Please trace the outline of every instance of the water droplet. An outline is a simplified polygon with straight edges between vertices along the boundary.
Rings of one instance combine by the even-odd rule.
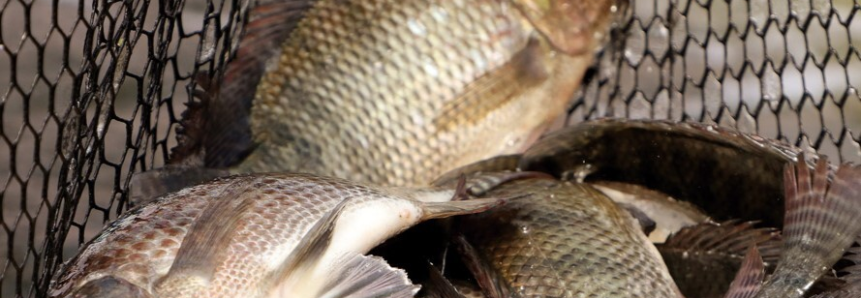
[[[432,77],[437,77],[439,74],[437,69],[433,61],[428,59],[426,59],[423,66],[424,69],[427,74]]]
[[[633,65],[638,65],[644,54],[646,45],[645,44],[645,32],[641,30],[633,30],[628,37],[627,43],[627,47],[625,49],[624,54],[626,58]]]
[[[409,29],[414,35],[419,36],[425,36],[426,34],[426,29],[424,25],[419,21],[415,19],[411,19],[407,21],[407,25]]]
[[[440,22],[444,22],[446,21],[448,17],[448,13],[442,8],[438,6],[435,5],[430,7],[429,11],[430,11],[431,15],[436,21]]]

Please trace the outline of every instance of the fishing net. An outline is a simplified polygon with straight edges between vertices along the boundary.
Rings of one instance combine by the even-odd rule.
[[[223,68],[241,32],[248,0],[198,0],[184,1],[0,0],[0,175],[0,282],[0,297],[42,297],[57,267],[127,207],[127,189],[132,174],[162,165],[175,141],[177,123],[194,89],[193,74],[203,71],[216,73]],[[688,120],[717,123],[802,146],[812,146],[836,160],[860,161],[861,99],[855,87],[861,86],[861,21],[853,18],[861,6],[850,0],[699,0],[632,0],[630,17],[621,22],[613,33],[615,41],[601,53],[569,113],[568,124],[603,116]]]

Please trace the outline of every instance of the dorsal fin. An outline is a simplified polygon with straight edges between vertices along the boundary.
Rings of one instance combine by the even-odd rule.
[[[150,202],[166,194],[170,193],[220,177],[229,175],[228,171],[224,170],[204,168],[196,166],[184,165],[167,165],[160,168],[133,174],[129,189],[130,202],[132,206],[139,206]]]
[[[746,254],[745,258],[739,271],[735,278],[732,282],[729,289],[724,298],[752,298],[758,291],[761,285],[765,274],[764,270],[765,266],[756,246],[751,246]]]
[[[276,1],[263,1],[248,12],[249,21],[246,25],[235,56],[227,66],[221,81],[217,81],[219,77],[201,73],[196,76],[204,92],[195,92],[201,102],[189,104],[178,131],[179,145],[172,150],[170,164],[192,164],[215,168],[228,167],[234,165],[247,155],[253,146],[249,120],[251,108],[258,84],[265,72],[267,62],[277,56],[281,47],[307,11],[318,0],[280,0]]]
[[[668,237],[666,242],[657,246],[662,252],[675,251],[686,253],[695,253],[706,254],[717,257],[736,258],[741,260],[750,247],[758,246],[758,254],[765,262],[770,263],[776,262],[780,252],[781,238],[780,234],[775,228],[753,228],[754,222],[739,222],[735,220],[731,220],[720,223],[703,223],[693,226],[684,228]]]
[[[763,255],[772,269],[780,254],[781,242],[779,232],[772,228],[753,228],[753,222],[726,221],[722,223],[704,223],[684,228],[668,237],[665,243],[656,246],[683,294],[689,297],[720,297],[724,295],[741,267],[745,254],[751,247],[756,246],[759,254]]]

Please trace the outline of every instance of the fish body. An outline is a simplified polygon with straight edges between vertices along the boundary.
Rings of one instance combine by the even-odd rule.
[[[655,247],[642,232],[636,220],[627,212],[597,190],[586,184],[558,181],[553,179],[535,178],[512,181],[491,190],[488,195],[507,195],[525,192],[532,193],[530,198],[507,204],[484,214],[470,215],[457,219],[457,228],[491,269],[503,280],[496,282],[509,291],[513,297],[682,297]]]
[[[615,181],[640,185],[666,194],[677,200],[689,202],[700,208],[717,221],[737,219],[746,221],[759,220],[764,226],[780,228],[784,221],[783,166],[794,160],[802,150],[786,144],[714,125],[695,123],[652,120],[601,119],[581,123],[549,134],[523,153],[519,168],[530,171],[543,171],[558,176],[584,177],[585,181]]]
[[[362,277],[366,282],[379,274],[379,280],[398,283],[396,288],[415,294],[414,290],[403,272],[390,267],[381,259],[362,255],[384,240],[423,220],[478,211],[491,206],[485,203],[447,203],[456,194],[454,189],[434,189],[415,191],[403,188],[372,188],[341,179],[302,174],[255,174],[233,176],[182,190],[130,211],[109,226],[68,263],[52,284],[50,297],[112,297],[93,294],[93,283],[118,286],[154,297],[269,297],[275,293],[288,293],[293,297],[314,297],[326,291],[344,290],[339,283],[356,279],[356,274],[370,274]],[[362,273],[360,269],[372,269],[370,273]],[[384,279],[383,273],[395,278]]]
[[[260,17],[248,25],[251,40],[238,54],[239,61],[257,53],[253,49],[263,41],[278,50],[262,47],[273,57],[265,63],[233,66],[236,71],[256,72],[260,79],[256,92],[249,98],[247,119],[231,120],[239,110],[209,108],[213,111],[223,110],[224,117],[202,113],[211,119],[208,129],[188,129],[196,134],[225,135],[237,133],[235,127],[245,125],[251,137],[244,149],[213,136],[204,142],[206,167],[231,167],[232,173],[283,171],[307,172],[381,185],[424,185],[447,170],[484,158],[521,151],[563,113],[608,29],[617,7],[614,0],[589,1],[573,0],[534,1],[530,0],[295,0],[278,2],[251,12],[252,16],[269,13],[273,18]],[[249,82],[235,78],[221,88],[226,91],[210,105],[217,106],[235,98],[230,85]],[[269,34],[278,24],[274,16],[287,15],[297,20],[291,29]],[[177,164],[189,150],[181,147],[174,159]],[[227,77],[234,78],[238,75],[228,70]],[[185,140],[187,148],[196,142]],[[278,45],[269,39],[282,40]]]

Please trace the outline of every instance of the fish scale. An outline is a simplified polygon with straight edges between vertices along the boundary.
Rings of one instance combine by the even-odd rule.
[[[319,0],[315,2],[284,44],[260,82],[251,110],[251,130],[256,147],[247,158],[234,168],[233,172],[304,171],[385,185],[423,185],[445,171],[469,162],[521,150],[539,130],[562,112],[591,58],[591,54],[579,56],[556,54],[511,0],[450,1],[436,0],[395,1],[391,0],[354,1]],[[591,13],[604,16],[610,12],[608,3],[601,12],[596,5],[587,5]],[[538,70],[538,78],[522,78],[532,73],[519,69],[526,64]],[[604,28],[606,18],[598,17],[594,27]],[[523,55],[523,62],[511,62]],[[510,121],[516,114],[517,122]]]
[[[681,297],[658,252],[638,228],[634,219],[610,200],[588,185],[544,179],[529,179],[510,182],[490,191],[488,195],[508,195],[525,192],[534,194],[529,199],[510,202],[504,206],[485,213],[458,218],[459,226],[468,240],[499,274],[510,289],[520,297]]]
[[[51,297],[111,297],[118,296],[134,298],[249,297],[316,297],[330,295],[360,294],[373,296],[388,293],[401,297],[414,294],[419,289],[411,284],[403,270],[392,268],[383,259],[363,255],[390,237],[424,220],[480,212],[501,204],[502,199],[480,199],[450,202],[457,192],[454,188],[382,188],[357,184],[343,179],[305,174],[275,174],[269,173],[230,176],[173,193],[126,213],[94,240],[86,245],[78,256],[67,263],[51,286]]]
[[[208,198],[215,196],[231,184],[224,181],[215,181],[207,188],[199,188],[183,191],[174,195],[176,199],[163,204],[133,209],[123,215],[124,220],[116,220],[98,237],[91,242],[75,257],[66,263],[62,272],[52,284],[51,297],[61,296],[78,284],[102,275],[115,275],[139,286],[152,283],[154,276],[166,274],[181,243],[192,222],[197,218],[208,203]],[[154,217],[151,221],[144,219]]]

